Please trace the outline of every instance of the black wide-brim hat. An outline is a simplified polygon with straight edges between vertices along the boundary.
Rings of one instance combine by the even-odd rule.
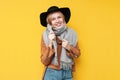
[[[42,26],[47,27],[47,23],[46,19],[49,14],[53,12],[59,11],[62,12],[65,18],[65,22],[68,23],[69,20],[71,15],[70,9],[68,7],[60,8],[56,7],[58,6],[52,6],[46,11],[48,12],[44,12],[40,14],[40,22]]]

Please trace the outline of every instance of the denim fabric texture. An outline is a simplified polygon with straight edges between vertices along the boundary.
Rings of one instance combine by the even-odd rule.
[[[72,70],[66,70],[60,69],[62,70],[57,70],[49,68],[47,68],[44,78],[44,80],[73,80],[72,77]]]

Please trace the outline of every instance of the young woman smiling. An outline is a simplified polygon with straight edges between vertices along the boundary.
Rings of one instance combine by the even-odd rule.
[[[46,27],[46,29],[43,33],[41,41],[41,61],[45,66],[45,72],[43,78],[43,80],[73,80],[72,75],[72,71],[75,71],[75,63],[73,59],[76,58],[78,58],[80,55],[80,50],[78,44],[78,38],[76,32],[72,29],[67,26],[67,24],[69,20],[71,15],[70,10],[68,7],[60,8],[56,6],[52,6],[46,11],[48,12],[42,12],[40,15],[40,21],[42,25],[42,26]]]

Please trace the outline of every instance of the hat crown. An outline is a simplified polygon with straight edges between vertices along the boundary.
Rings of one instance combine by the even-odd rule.
[[[54,6],[50,7],[47,11],[48,12],[50,12],[55,11],[60,9],[56,6]]]

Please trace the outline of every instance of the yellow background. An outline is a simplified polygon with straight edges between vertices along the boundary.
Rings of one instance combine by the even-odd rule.
[[[40,25],[39,20],[39,14],[44,11],[46,11],[49,6],[54,5],[58,5],[59,7],[63,7],[67,6],[71,9],[72,15],[70,20],[68,24],[71,27],[78,33],[79,39],[79,45],[81,49],[81,57],[75,60],[77,65],[76,67],[77,71],[74,74],[74,80],[120,80],[120,7],[119,5],[120,1],[118,0],[0,0],[0,80],[40,80],[42,73],[43,69],[43,65],[41,64],[39,56],[40,56],[40,41],[42,33],[45,28]]]

